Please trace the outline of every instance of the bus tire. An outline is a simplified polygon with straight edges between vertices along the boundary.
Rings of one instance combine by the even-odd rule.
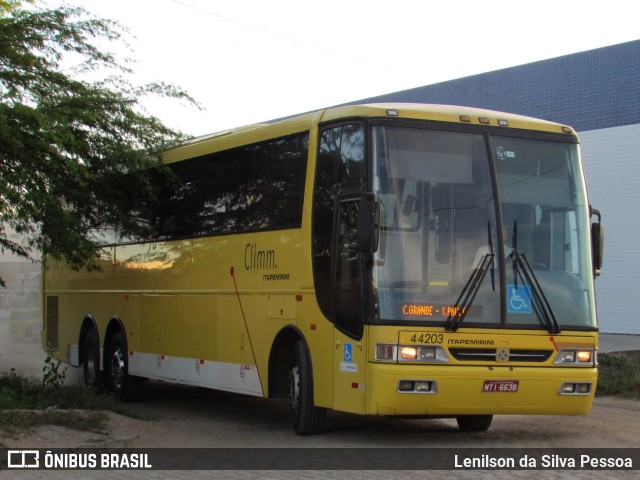
[[[459,427],[461,431],[468,432],[480,432],[488,430],[492,422],[493,415],[470,415],[466,416],[460,416],[456,418]]]
[[[323,424],[326,412],[326,408],[316,407],[314,403],[312,373],[310,359],[305,344],[301,341],[297,341],[294,347],[294,362],[289,375],[289,394],[291,418],[293,429],[299,435],[309,435],[319,433],[322,429]]]
[[[118,397],[121,401],[126,402],[139,400],[142,396],[143,392],[143,378],[128,375],[128,352],[126,346],[126,339],[123,332],[120,331],[111,338],[110,343],[108,362],[108,375],[109,387]]]
[[[98,335],[94,329],[88,331],[84,338],[82,348],[83,370],[83,374],[85,385],[96,388],[100,387],[103,383],[103,375],[100,369],[100,349]]]

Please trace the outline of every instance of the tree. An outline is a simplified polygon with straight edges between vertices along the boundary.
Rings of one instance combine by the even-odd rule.
[[[152,200],[155,192],[142,170],[158,164],[157,152],[182,139],[182,135],[147,113],[140,103],[145,96],[152,95],[175,99],[200,107],[185,91],[172,85],[157,83],[136,86],[126,79],[132,71],[112,54],[101,50],[95,44],[106,41],[123,42],[128,34],[125,28],[112,21],[94,18],[83,9],[64,6],[55,9],[23,8],[20,0],[0,0],[0,249],[33,259],[32,251],[43,251],[57,258],[65,258],[75,268],[97,266],[95,249],[89,237],[92,230],[106,224],[118,227],[124,234],[133,233],[145,227],[136,218],[135,206]],[[24,239],[21,243],[11,239],[7,233],[11,228]]]

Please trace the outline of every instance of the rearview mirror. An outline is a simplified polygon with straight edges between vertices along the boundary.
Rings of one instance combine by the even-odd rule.
[[[601,272],[603,262],[604,240],[604,227],[601,223],[601,212],[595,208],[591,208],[591,215],[597,217],[597,222],[592,223],[591,228],[592,254],[593,267],[594,271],[594,276],[599,276]]]

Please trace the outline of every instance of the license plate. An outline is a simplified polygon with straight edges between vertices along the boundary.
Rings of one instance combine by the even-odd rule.
[[[483,392],[494,392],[509,393],[513,393],[518,391],[519,384],[519,380],[485,380],[483,387]]]

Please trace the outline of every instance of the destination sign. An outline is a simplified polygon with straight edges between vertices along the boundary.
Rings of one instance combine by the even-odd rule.
[[[420,316],[427,317],[440,316],[446,318],[453,316],[458,316],[465,313],[467,309],[452,305],[439,306],[426,304],[404,304],[402,308],[402,312],[404,316]]]

